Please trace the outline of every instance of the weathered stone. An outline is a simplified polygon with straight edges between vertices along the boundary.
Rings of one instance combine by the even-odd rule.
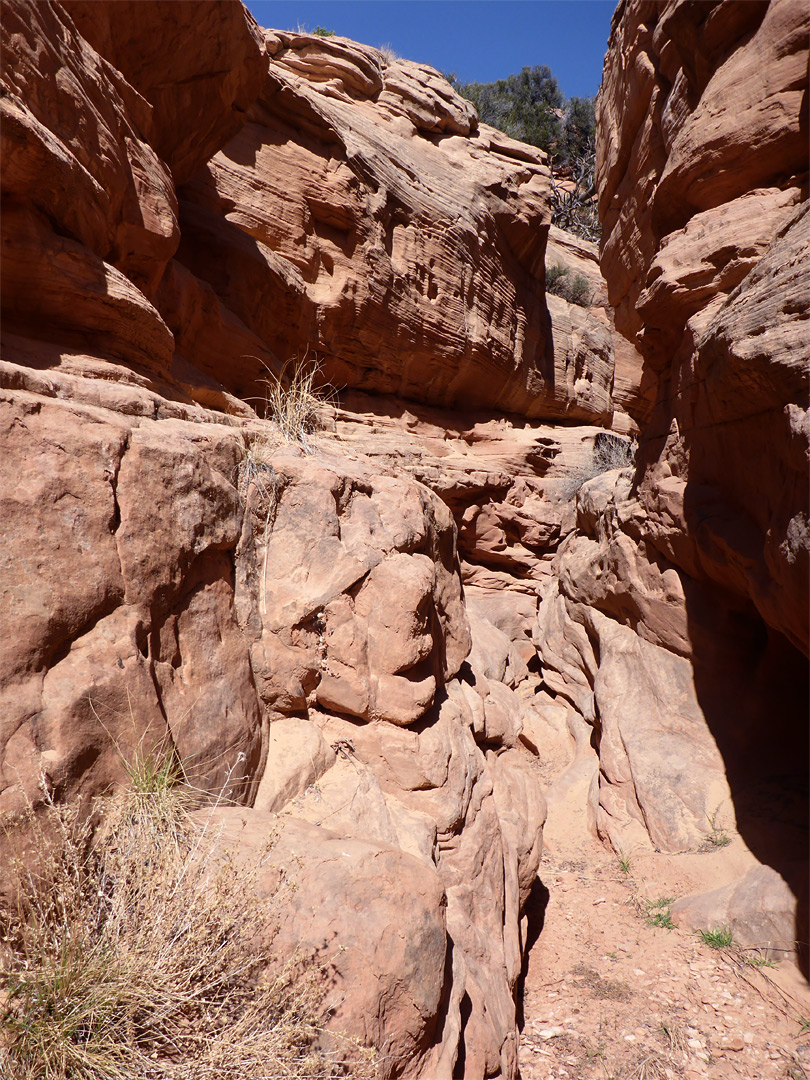
[[[270,60],[266,85],[240,133],[183,190],[181,259],[280,359],[301,358],[314,346],[330,383],[446,406],[485,407],[527,415],[603,422],[611,416],[612,340],[608,322],[554,297],[550,319],[543,298],[549,183],[545,155],[476,122],[472,107],[432,70],[341,39],[273,32],[266,37]],[[576,252],[594,278],[598,278],[592,253]]]
[[[210,814],[211,833],[245,860],[263,858],[266,868],[257,881],[257,895],[271,898],[278,888],[279,871],[287,873],[295,886],[281,910],[281,924],[272,945],[282,956],[315,957],[330,970],[333,983],[330,991],[331,1021],[335,1028],[381,1049],[380,1077],[440,1075],[432,1071],[436,1056],[434,1045],[444,984],[447,947],[444,890],[436,870],[422,860],[380,843],[343,836],[301,820],[280,819],[259,810],[221,808]],[[264,852],[271,837],[275,838],[268,857]]]
[[[778,961],[792,954],[795,948],[796,898],[788,885],[777,872],[767,866],[758,866],[734,882],[709,892],[680,898],[671,905],[672,920],[678,926],[694,930],[715,931],[719,929],[729,930],[738,946],[756,948],[761,956]]]
[[[137,0],[115,0],[115,5],[77,0],[65,0],[62,4],[81,34],[129,83],[152,107],[151,144],[169,166],[176,184],[185,183],[244,124],[244,114],[257,97],[265,76],[266,63],[262,33],[240,0],[224,0],[201,7],[192,0],[174,0],[170,5],[141,3]]]

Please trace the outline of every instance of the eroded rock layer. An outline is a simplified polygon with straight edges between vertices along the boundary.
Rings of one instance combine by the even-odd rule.
[[[599,832],[617,848],[695,854],[733,822],[743,837],[710,894],[681,899],[674,918],[732,923],[741,941],[767,934],[775,951],[809,935],[793,923],[806,857],[804,792],[793,763],[806,763],[807,385],[806,19],[798,3],[622,3],[615,17],[599,111],[604,284],[593,247],[551,228],[545,156],[486,127],[435,71],[342,39],[260,30],[239,3],[4,3],[2,33],[3,354],[0,363],[0,510],[6,541],[0,563],[3,621],[0,660],[0,810],[14,814],[47,796],[88,799],[123,781],[132,755],[170,746],[197,788],[226,796],[222,836],[248,856],[274,831],[300,882],[278,940],[322,950],[335,975],[334,1024],[380,1049],[380,1076],[435,1080],[517,1076],[516,999],[546,814],[553,844]],[[268,373],[309,357],[341,392],[321,434],[287,445],[256,401]],[[588,308],[545,293],[545,266],[560,266],[588,280]]]
[[[330,383],[445,406],[497,407],[501,411],[600,423],[610,420],[613,368],[610,326],[586,310],[561,303],[550,318],[544,300],[544,264],[549,223],[549,174],[544,154],[477,122],[473,107],[431,69],[341,39],[271,32],[265,38],[270,64],[265,84],[242,129],[180,193],[183,234],[179,257],[283,361],[309,354],[321,360]]]

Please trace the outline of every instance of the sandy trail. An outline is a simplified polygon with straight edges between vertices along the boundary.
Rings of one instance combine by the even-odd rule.
[[[693,933],[652,924],[668,921],[666,903],[650,894],[650,886],[621,871],[618,859],[593,841],[582,845],[576,859],[547,851],[540,868],[541,883],[532,898],[536,934],[538,917],[543,919],[543,929],[531,948],[525,978],[521,1062],[521,1080],[810,1080],[810,993],[793,966],[785,960],[774,967],[757,966],[756,956],[734,948],[712,949]]]

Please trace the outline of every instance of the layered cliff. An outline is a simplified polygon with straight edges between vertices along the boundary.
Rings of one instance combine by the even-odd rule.
[[[539,513],[541,498],[575,464],[588,462],[597,428],[612,417],[612,326],[593,252],[557,238],[557,261],[585,266],[596,294],[591,310],[544,298],[549,173],[542,154],[479,126],[472,109],[433,71],[346,41],[260,31],[239,4],[65,3],[4,5],[3,198],[2,515],[7,543],[2,564],[2,810],[13,817],[47,799],[88,801],[126,779],[127,761],[168,745],[194,787],[242,808],[221,812],[239,850],[260,846],[280,824],[300,882],[280,940],[321,952],[334,969],[333,1023],[379,1049],[381,1076],[515,1076],[517,1065],[516,991],[526,940],[525,908],[540,858],[544,805],[535,752],[518,740],[531,703],[514,689],[530,674],[535,591],[572,516],[564,500]],[[257,401],[271,373],[310,356],[344,394],[330,433],[288,446]],[[478,600],[465,596],[457,543],[461,527],[465,579],[478,581]],[[499,589],[516,587],[517,605],[498,603]],[[549,420],[591,424],[557,433]],[[430,412],[436,404],[478,412]],[[368,422],[377,410],[386,439]]]

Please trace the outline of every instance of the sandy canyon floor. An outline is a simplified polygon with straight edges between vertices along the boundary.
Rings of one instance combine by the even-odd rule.
[[[712,949],[693,933],[654,924],[667,921],[666,905],[648,876],[622,866],[616,857],[594,843],[583,846],[576,857],[547,850],[540,868],[542,886],[532,898],[535,915],[542,919],[542,930],[531,948],[525,979],[521,1063],[521,1080],[807,1080],[810,1075],[810,991],[788,961],[761,967],[761,956],[734,948]]]

